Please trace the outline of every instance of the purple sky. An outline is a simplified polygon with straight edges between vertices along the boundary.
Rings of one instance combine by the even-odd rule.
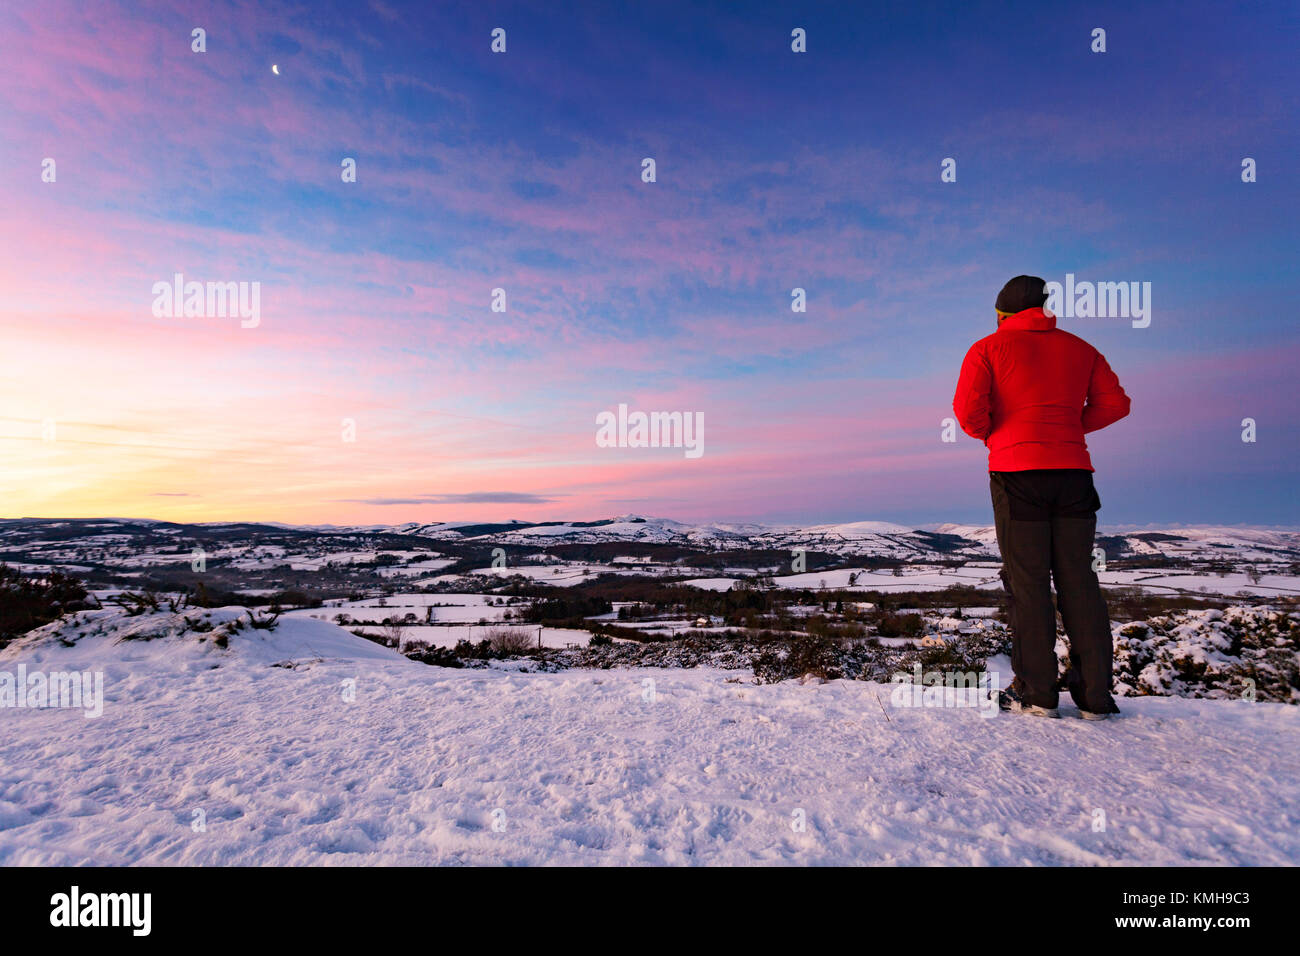
[[[1065,15],[1034,4],[962,5],[947,13],[805,5],[579,6],[564,14],[507,4],[388,3],[8,3],[0,13],[0,339],[6,360],[0,382],[0,486],[5,516],[134,516],[345,523],[456,519],[594,518],[627,511],[693,520],[988,522],[985,450],[974,440],[941,441],[962,354],[993,327],[992,301],[1005,279],[1027,271],[1054,280],[1152,283],[1150,327],[1120,317],[1060,319],[1105,352],[1133,399],[1133,416],[1090,439],[1106,524],[1298,524],[1296,184],[1296,8],[1264,3],[1236,13],[1195,4],[1093,5]],[[597,446],[596,415],[618,407],[703,415],[705,453]],[[154,283],[187,280],[260,284],[257,326],[233,316],[155,316]],[[506,29],[506,53],[490,51],[492,28]],[[791,51],[793,28],[807,30],[807,53]],[[794,287],[807,290],[807,312],[791,312]],[[1243,418],[1257,421],[1257,442],[1241,441]],[[1245,157],[1257,161],[1258,182],[1241,181]],[[957,182],[940,182],[946,157],[956,159]],[[642,182],[643,158],[655,158],[657,182]],[[1106,53],[1091,52],[1095,27],[1106,29]],[[206,53],[191,50],[193,28],[206,30]],[[505,289],[506,312],[491,311],[493,288]],[[339,175],[346,157],[357,160],[356,183]]]

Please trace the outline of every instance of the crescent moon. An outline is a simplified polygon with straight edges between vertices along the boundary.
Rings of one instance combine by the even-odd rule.
[[[273,64],[272,71],[275,75],[279,75],[278,64]]]

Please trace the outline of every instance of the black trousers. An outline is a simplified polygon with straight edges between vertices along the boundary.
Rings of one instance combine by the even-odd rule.
[[[1107,607],[1091,562],[1099,502],[1090,471],[1073,469],[990,472],[990,484],[997,536],[1003,564],[1001,576],[1008,597],[1013,646],[1012,663],[1018,692],[1027,703],[1048,707],[1057,707],[1059,679],[1055,649],[1056,630],[1051,585],[1055,584],[1058,605],[1070,648],[1066,685],[1077,706],[1096,713],[1118,712],[1111,693],[1113,650]]]

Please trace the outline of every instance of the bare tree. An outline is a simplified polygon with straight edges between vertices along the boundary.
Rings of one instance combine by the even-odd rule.
[[[400,649],[403,638],[407,630],[408,624],[402,619],[395,616],[384,619],[381,630],[387,646]]]

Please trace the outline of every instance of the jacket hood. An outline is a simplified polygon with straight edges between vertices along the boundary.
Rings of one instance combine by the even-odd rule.
[[[1035,331],[1044,331],[1056,329],[1056,316],[1047,312],[1041,307],[1034,307],[1014,314],[1004,319],[998,326],[998,331],[1020,331],[1024,330]]]

